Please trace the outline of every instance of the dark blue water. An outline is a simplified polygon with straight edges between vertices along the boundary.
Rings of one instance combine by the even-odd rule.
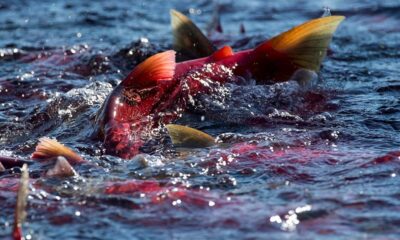
[[[28,206],[28,217],[23,229],[27,239],[249,239],[398,239],[400,220],[399,155],[387,153],[399,150],[400,144],[400,2],[396,1],[231,1],[156,1],[93,2],[79,1],[0,1],[0,155],[28,158],[41,136],[55,137],[99,167],[77,166],[79,177],[60,179],[41,178],[44,167],[39,164],[31,166],[32,183]],[[174,8],[188,15],[205,31],[218,4],[224,32],[223,44],[231,44],[236,50],[252,48],[262,41],[307,20],[321,16],[327,6],[333,13],[347,17],[336,33],[318,79],[309,88],[301,88],[294,82],[263,86],[251,83],[233,84],[216,88],[214,94],[199,97],[188,109],[179,123],[198,128],[228,143],[208,149],[186,150],[172,149],[169,144],[158,146],[161,150],[145,155],[146,161],[125,161],[105,154],[101,141],[90,139],[95,114],[109,92],[138,63],[153,54],[171,48],[172,36],[169,24],[169,9]],[[12,226],[15,195],[6,183],[20,174],[16,173],[0,173],[0,238],[8,237]],[[130,179],[151,180],[166,186],[156,194],[162,199],[155,203],[154,195],[141,192],[117,195],[106,195],[103,190],[107,184]],[[170,186],[174,186],[185,195],[178,197]],[[245,28],[245,34],[238,33],[241,23]]]

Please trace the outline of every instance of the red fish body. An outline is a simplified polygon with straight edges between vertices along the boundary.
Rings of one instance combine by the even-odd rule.
[[[179,63],[175,63],[175,51],[168,51],[154,55],[137,66],[111,93],[100,110],[96,120],[100,133],[104,138],[104,144],[108,153],[126,159],[131,158],[137,154],[144,142],[151,137],[153,129],[161,124],[169,123],[178,117],[184,109],[187,98],[207,90],[207,83],[204,79],[222,84],[233,79],[238,76],[243,77],[251,77],[259,83],[288,81],[295,71],[305,68],[314,71],[318,71],[333,33],[344,17],[333,16],[313,20],[292,29],[252,49],[234,53],[230,47],[225,46],[208,57]]]
[[[223,199],[221,196],[204,188],[200,189],[192,189],[182,186],[167,185],[165,186],[156,181],[146,180],[130,180],[122,182],[108,183],[104,191],[105,194],[110,195],[133,194],[142,194],[149,198],[150,202],[154,204],[159,204],[166,203],[170,204],[174,202],[177,203],[183,203],[198,207],[214,207],[224,206],[228,204],[238,204],[237,201]]]

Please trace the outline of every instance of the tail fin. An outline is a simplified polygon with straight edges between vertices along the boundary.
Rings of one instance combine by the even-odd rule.
[[[24,221],[26,217],[26,211],[27,199],[29,191],[28,187],[29,183],[29,171],[27,165],[28,164],[24,164],[22,168],[22,172],[19,185],[19,188],[17,196],[17,200],[15,210],[14,222],[13,231],[13,239],[22,239],[22,224]]]
[[[214,46],[210,41],[192,21],[187,17],[183,14],[173,9],[170,11],[171,19],[171,24],[173,33],[174,41],[174,49],[183,54],[191,58],[199,58],[208,56],[212,54],[215,50]]]
[[[333,34],[336,30],[339,24],[344,20],[345,16],[330,16],[312,20],[295,27],[290,30],[279,35],[267,41],[256,48],[255,51],[259,53],[265,53],[271,57],[278,55],[282,55],[286,57],[294,67],[294,70],[301,68],[312,70],[318,72],[320,68],[321,63],[326,55],[328,46],[331,41]],[[270,54],[272,50],[273,54]]]

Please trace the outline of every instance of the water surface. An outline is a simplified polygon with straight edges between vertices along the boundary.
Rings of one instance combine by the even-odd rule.
[[[32,184],[24,233],[34,239],[187,239],[398,239],[400,222],[399,157],[388,153],[399,150],[400,142],[400,61],[400,3],[396,1],[260,1],[165,1],[96,2],[74,1],[0,1],[0,155],[28,158],[33,151],[38,139],[43,136],[55,137],[100,167],[77,166],[80,177],[64,179],[39,179],[44,167],[38,164],[31,167]],[[152,54],[171,48],[172,39],[169,23],[169,9],[174,8],[190,16],[204,31],[207,27],[218,4],[224,33],[221,44],[231,44],[235,50],[252,48],[264,40],[305,21],[321,16],[327,6],[332,13],[347,17],[337,31],[319,77],[312,86],[304,89],[293,82],[264,86],[254,85],[251,81],[216,87],[214,94],[198,97],[177,123],[198,128],[221,139],[228,144],[207,149],[183,150],[172,149],[168,141],[158,149],[149,151],[146,165],[105,155],[101,141],[90,139],[95,114],[107,95],[134,66]],[[18,176],[18,170],[0,174],[0,200],[2,207],[0,218],[0,238],[8,237],[11,230],[16,193],[8,190],[11,179]],[[107,184],[127,180],[153,181],[162,186],[162,191],[148,193],[138,192],[116,195],[104,194]],[[238,33],[242,23],[246,34]]]

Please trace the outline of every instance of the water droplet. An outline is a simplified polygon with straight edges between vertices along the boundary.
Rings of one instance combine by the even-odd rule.
[[[323,15],[320,17],[326,17],[331,16],[331,12],[329,7],[325,7],[323,8],[324,12]]]
[[[182,203],[180,199],[176,199],[178,200],[172,202],[172,205],[175,206],[180,205]]]

